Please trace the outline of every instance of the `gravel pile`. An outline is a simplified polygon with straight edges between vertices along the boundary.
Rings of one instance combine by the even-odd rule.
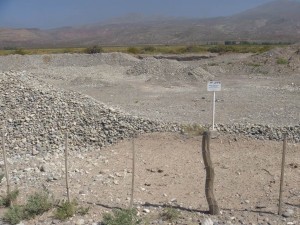
[[[126,73],[133,76],[144,76],[147,81],[154,84],[165,85],[181,85],[184,83],[192,83],[196,81],[205,81],[213,79],[213,75],[206,71],[202,68],[198,66],[192,66],[184,64],[175,60],[161,59],[156,59],[152,57],[148,57],[143,59],[136,63],[129,69],[128,69]]]
[[[242,67],[239,69],[247,73],[259,74],[282,75],[292,74],[296,74],[300,72],[300,44],[297,44],[286,47],[275,48],[267,52],[249,57],[249,58],[241,62]],[[239,68],[241,65],[237,64]]]
[[[283,139],[283,135],[286,134],[288,139],[295,142],[300,142],[300,124],[298,125],[286,127],[274,127],[266,125],[254,124],[233,124],[229,125],[221,124],[216,125],[216,129],[222,133],[229,134],[235,134],[242,135],[257,139],[264,140],[274,140],[278,141]]]
[[[2,97],[0,103],[0,121],[6,121],[7,133],[7,144],[10,152],[18,151],[18,153],[32,151],[56,151],[62,148],[64,141],[64,134],[67,129],[70,139],[70,146],[76,150],[80,150],[98,147],[104,147],[125,138],[131,137],[137,133],[153,132],[173,130],[177,130],[177,126],[135,117],[119,112],[102,104],[97,102],[93,99],[74,92],[57,90],[36,80],[36,78],[25,72],[6,72],[0,74],[0,92]]]
[[[120,53],[103,53],[101,54],[65,54],[43,55],[12,55],[4,56],[0,57],[0,71],[19,70],[26,70],[40,68],[59,67],[69,67],[73,66],[80,67],[87,67],[101,65],[105,64],[110,65],[128,66],[140,60],[128,54]]]

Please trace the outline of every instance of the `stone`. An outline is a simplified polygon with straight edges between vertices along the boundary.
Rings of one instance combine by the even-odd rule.
[[[76,225],[84,225],[85,224],[85,220],[83,219],[78,219],[75,224]]]
[[[290,217],[292,217],[294,214],[295,213],[294,210],[290,209],[288,209],[281,215],[287,218]]]
[[[201,223],[201,225],[214,225],[213,220],[212,222],[211,218],[205,218]]]
[[[144,210],[143,208],[143,212],[146,213],[150,213],[150,210],[145,208]]]

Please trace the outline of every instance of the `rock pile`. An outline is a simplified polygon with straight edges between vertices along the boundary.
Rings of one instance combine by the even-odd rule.
[[[132,137],[134,134],[148,132],[178,130],[177,126],[141,118],[134,117],[114,110],[98,102],[93,99],[74,92],[57,90],[50,86],[37,81],[36,78],[25,72],[6,72],[0,74],[0,93],[2,97],[0,103],[0,121],[6,121],[6,136],[8,148],[10,152],[16,151],[25,153],[33,149],[36,151],[55,151],[60,149],[64,142],[64,133],[68,130],[70,141],[70,147],[79,150],[88,149],[92,147],[103,147],[125,138]]]
[[[163,59],[157,59],[152,57],[148,57],[143,59],[136,63],[129,69],[125,72],[129,75],[138,76],[144,76],[147,81],[154,84],[165,85],[180,85],[188,83],[192,83],[196,81],[205,81],[213,79],[213,75],[206,71],[202,68],[198,66],[192,66],[184,64],[175,60]]]
[[[138,133],[169,131],[180,131],[181,129],[179,125],[150,120],[129,115],[115,110],[106,106],[87,96],[75,92],[65,91],[55,89],[51,86],[37,80],[36,77],[26,72],[9,72],[0,73],[0,120],[5,121],[7,145],[9,152],[18,152],[19,154],[31,152],[38,152],[42,151],[49,152],[59,152],[63,149],[64,141],[64,133],[68,132],[69,136],[70,148],[77,151],[84,151],[94,148],[100,148],[117,142],[125,138],[129,138]],[[272,127],[263,125],[241,124],[224,125],[220,124],[216,127],[220,132],[230,134],[241,134],[259,139],[281,140],[284,132],[288,133],[289,138],[296,142],[300,142],[300,125],[289,127]]]
[[[300,44],[296,44],[286,47],[275,48],[271,50],[261,54],[250,56],[246,61],[242,62],[244,67],[242,68],[248,73],[268,74],[275,75],[284,75],[296,73],[296,74],[300,72]]]
[[[79,67],[87,67],[108,64],[106,65],[110,65],[129,66],[140,60],[128,54],[120,53],[103,53],[99,54],[65,54],[43,55],[12,55],[4,56],[0,57],[0,71],[17,70],[26,70],[38,68],[58,67],[70,67],[74,66]]]
[[[286,127],[274,127],[266,125],[255,124],[251,124],[247,123],[248,124],[233,124],[229,125],[219,124],[216,126],[217,130],[221,132],[221,133],[232,134],[239,134],[253,138],[263,140],[274,140],[278,141],[283,139],[283,135],[286,134],[288,139],[295,142],[300,142],[300,124],[298,125]]]

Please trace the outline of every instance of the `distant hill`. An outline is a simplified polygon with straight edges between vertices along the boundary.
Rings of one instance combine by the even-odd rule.
[[[300,2],[296,1],[274,1],[232,16],[206,19],[190,19],[159,17],[148,17],[137,14],[131,14],[125,17],[118,18],[97,24],[78,27],[64,27],[50,30],[28,29],[18,29],[0,28],[0,48],[9,47],[55,47],[88,46],[96,44],[103,45],[126,45],[149,44],[199,44],[209,42],[232,40],[239,41],[253,41],[296,42],[300,42]]]

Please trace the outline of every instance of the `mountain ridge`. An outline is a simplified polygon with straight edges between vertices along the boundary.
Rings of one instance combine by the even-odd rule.
[[[132,45],[155,44],[201,44],[209,42],[223,42],[227,40],[243,41],[270,42],[300,42],[300,12],[300,2],[294,1],[273,1],[265,4],[228,17],[222,17],[198,19],[168,18],[170,17],[150,17],[134,14],[114,19],[102,23],[86,25],[77,27],[63,27],[46,30],[32,28],[26,29],[25,28],[19,29],[0,28],[0,48],[8,47],[68,47],[98,45]]]

